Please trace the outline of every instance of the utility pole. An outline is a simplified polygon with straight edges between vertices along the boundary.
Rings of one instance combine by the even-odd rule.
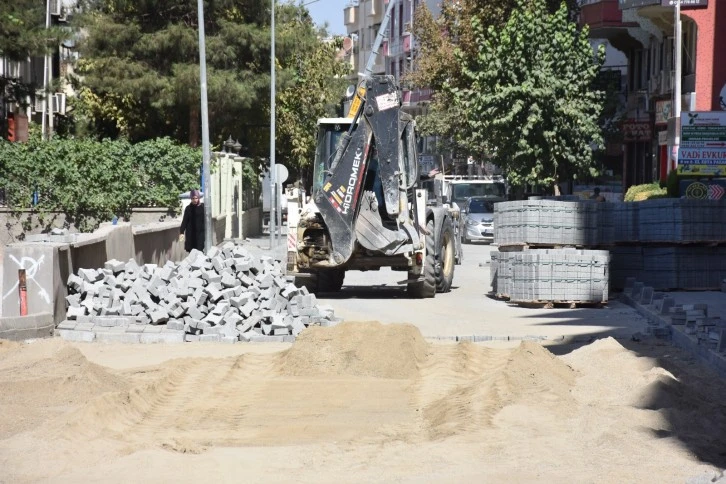
[[[198,21],[200,60],[200,78],[202,133],[203,167],[203,171],[202,175],[203,181],[205,241],[204,245],[205,253],[211,249],[212,245],[212,220],[210,167],[210,153],[207,90],[206,58],[205,36],[203,6],[203,0],[197,0],[198,10]]]
[[[278,202],[277,198],[275,165],[275,134],[276,128],[275,103],[276,99],[275,46],[275,0],[271,0],[271,85],[270,90],[271,94],[270,109],[270,161],[269,165],[270,177],[270,219],[269,223],[270,237],[270,249],[272,250],[275,246],[276,207]]]
[[[49,90],[48,86],[51,81],[52,83],[52,76],[49,72],[49,69],[52,69],[52,62],[50,58],[49,52],[45,51],[44,60],[43,85],[45,91],[42,106],[42,136],[43,140],[47,140],[50,138],[49,131],[52,131],[52,99],[49,99]],[[51,21],[50,6],[50,0],[46,0],[46,23],[45,21],[46,33],[50,28]]]
[[[679,149],[681,134],[681,86],[682,64],[681,58],[682,52],[681,10],[680,0],[675,0],[675,18],[674,61],[675,65],[674,84],[674,98],[673,103],[675,120],[674,151],[674,170],[678,170],[679,154]]]

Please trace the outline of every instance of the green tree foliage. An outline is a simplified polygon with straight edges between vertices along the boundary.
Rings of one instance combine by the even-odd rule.
[[[197,147],[201,139],[197,7],[196,0],[152,0],[141,2],[122,0],[90,0],[78,20],[88,34],[80,46],[81,56],[78,67],[84,84],[77,110],[87,120],[90,130],[102,136],[124,136],[135,142],[165,135]],[[242,143],[244,156],[267,157],[269,142],[270,71],[270,2],[266,0],[222,0],[205,2],[205,19],[208,103],[211,141],[217,148],[230,135]],[[276,63],[277,91],[284,93],[289,87],[297,84],[311,58],[315,58],[320,48],[319,34],[305,8],[291,3],[278,2],[276,13]],[[318,89],[300,98],[301,102],[318,104],[318,97],[329,93]],[[304,142],[292,138],[290,146]],[[289,153],[281,152],[282,160],[290,157]],[[287,110],[303,108],[286,105]]]
[[[464,63],[455,58],[454,52],[458,50],[459,58],[470,59],[466,63],[472,62],[478,54],[479,30],[490,26],[499,29],[505,25],[510,16],[520,5],[520,0],[461,0],[454,2],[441,2],[441,13],[435,20],[424,2],[415,12],[413,33],[416,39],[416,68],[405,80],[413,86],[428,87],[434,91],[434,97],[426,115],[417,118],[419,129],[424,134],[441,136],[444,142],[439,145],[442,150],[459,150],[483,156],[487,154],[485,148],[469,145],[470,135],[461,126],[460,120],[464,114],[459,106],[455,105],[450,91],[444,89],[444,85],[465,88],[468,80],[463,74]],[[578,9],[577,0],[566,0],[568,15],[573,19]],[[554,12],[559,8],[561,0],[545,0],[548,12]],[[535,0],[526,0],[524,6]]]
[[[544,0],[536,0],[513,11],[507,23],[502,28],[486,27],[474,17],[473,22],[477,44],[476,56],[472,57],[460,50],[455,51],[461,66],[465,87],[445,84],[444,88],[450,92],[454,103],[465,114],[461,121],[469,137],[469,146],[476,152],[489,152],[495,164],[501,166],[513,185],[529,184],[554,187],[556,194],[558,180],[591,174],[592,147],[603,145],[598,119],[602,109],[602,92],[592,90],[592,84],[604,59],[604,48],[595,57],[589,42],[587,29],[581,30],[568,18],[568,9],[563,5],[555,14],[548,14]]]
[[[0,2],[0,56],[12,61],[25,61],[32,56],[44,56],[48,50],[56,46],[67,36],[67,32],[56,27],[46,29],[46,15],[45,2],[39,2],[35,0],[15,0]],[[28,79],[22,80],[4,75],[0,75],[0,101],[25,103],[28,96],[34,97],[36,90],[41,87],[42,79],[35,83]]]
[[[0,140],[0,159],[14,161],[10,163],[0,163],[0,186],[5,187],[6,203],[15,211],[30,209],[40,212],[62,211],[66,213],[80,230],[91,230],[101,222],[109,220],[114,216],[128,216],[132,207],[165,207],[174,212],[179,210],[178,194],[198,185],[200,152],[166,138],[132,144],[125,140],[102,141],[67,139],[56,137],[44,143],[36,133],[27,143],[11,143]],[[38,205],[33,205],[34,193],[37,193]]]
[[[297,173],[292,173],[291,177],[309,179],[309,172],[315,152],[316,122],[318,118],[341,115],[338,111],[348,81],[344,77],[351,71],[347,64],[337,58],[342,46],[342,38],[330,42],[319,43],[311,54],[299,61],[298,68],[291,83],[278,94],[277,103],[277,120],[278,126],[277,149],[282,153],[287,164],[296,169]]]

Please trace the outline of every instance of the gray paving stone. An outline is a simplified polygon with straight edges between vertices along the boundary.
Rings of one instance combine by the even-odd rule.
[[[96,334],[92,331],[65,330],[64,330],[59,330],[59,336],[66,341],[79,342],[94,342]]]
[[[279,336],[257,335],[250,335],[248,341],[251,342],[256,343],[279,342],[285,342],[285,336]],[[248,332],[244,334],[249,334]]]
[[[202,334],[204,335],[200,335],[199,340],[201,342],[220,342],[222,337],[218,334]]]
[[[76,328],[77,323],[74,321],[69,320],[65,320],[58,324],[57,329],[60,330],[72,330]]]
[[[100,332],[96,332],[95,341],[102,343],[115,343],[132,344],[140,342],[140,336],[143,334],[141,333],[117,332],[105,331]]]
[[[185,340],[185,335],[183,331],[175,331],[173,332],[145,333],[140,333],[140,342],[148,344],[161,343],[166,343],[170,344],[175,343],[183,343]]]
[[[76,307],[72,306],[68,308],[66,318],[74,320],[78,318],[79,316],[83,316],[87,314],[87,308],[82,306],[81,306]]]

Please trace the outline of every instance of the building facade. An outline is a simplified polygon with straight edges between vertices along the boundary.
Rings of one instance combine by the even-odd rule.
[[[0,119],[2,120],[3,136],[12,141],[26,141],[30,122],[42,125],[44,135],[52,133],[60,118],[67,114],[67,97],[73,94],[68,78],[72,75],[72,65],[77,55],[72,40],[61,44],[48,56],[30,56],[24,59],[11,60],[0,56],[0,77],[31,86],[36,89],[35,95],[17,99],[6,92],[0,92]],[[47,24],[62,27],[67,26],[74,8],[74,0],[46,0],[46,7],[48,15]]]
[[[399,0],[393,7],[389,24],[374,64],[372,73],[392,75],[399,81],[414,68],[415,39],[412,33],[412,26],[415,10],[424,3],[435,17],[440,13],[439,0]],[[374,43],[390,0],[361,0],[350,2],[344,9],[344,21],[348,36],[354,41],[348,58],[353,71],[351,82],[359,82],[358,74],[364,72],[373,48]],[[426,107],[432,96],[432,89],[420,88],[411,88],[402,83],[402,99],[403,109],[414,116],[425,113]],[[436,137],[428,137],[420,140],[419,152],[425,165],[439,166],[444,161],[440,155],[433,155],[436,144]]]
[[[665,179],[668,172],[675,168],[677,148],[675,144],[678,124],[674,115],[674,99],[676,83],[675,48],[676,17],[675,0],[581,0],[581,22],[590,26],[591,37],[604,39],[627,56],[626,108],[625,119],[621,126],[622,140],[622,181],[624,189],[632,185]],[[714,111],[726,109],[720,99],[720,93],[726,84],[726,23],[726,2],[719,0],[681,0],[681,111]]]

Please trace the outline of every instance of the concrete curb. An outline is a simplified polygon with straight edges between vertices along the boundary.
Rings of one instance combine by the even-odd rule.
[[[0,317],[0,339],[4,339],[18,341],[27,339],[48,337],[52,335],[55,325],[53,320],[53,316],[50,312],[46,312],[25,316],[18,316]]]

